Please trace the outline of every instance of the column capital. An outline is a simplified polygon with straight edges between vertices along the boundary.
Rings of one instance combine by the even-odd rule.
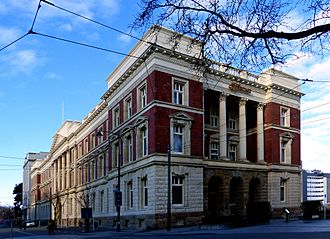
[[[225,101],[227,96],[229,95],[226,93],[221,92],[219,96],[219,101]]]
[[[259,102],[257,106],[257,110],[263,110],[263,108],[264,108],[266,104],[261,102]]]
[[[249,100],[246,98],[241,98],[239,102],[239,105],[242,106],[246,105],[246,102]]]

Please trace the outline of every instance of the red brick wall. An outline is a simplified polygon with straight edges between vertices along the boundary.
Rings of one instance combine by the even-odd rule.
[[[273,124],[280,125],[280,105],[276,103],[270,102],[269,104],[268,102],[264,109],[264,124]]]
[[[267,124],[274,123],[272,124],[280,125],[280,108],[282,105],[272,102],[270,102],[265,106],[264,117],[264,123]],[[293,128],[300,129],[300,110],[298,109],[286,106],[283,105],[285,107],[290,109],[290,127]]]
[[[284,133],[285,131],[283,130],[273,129],[269,129],[265,131],[265,161],[269,163],[278,164],[280,163],[280,134]],[[300,154],[300,135],[296,133],[292,133],[294,137],[293,140],[291,147],[291,164],[296,165],[301,165]]]
[[[277,129],[269,129],[265,131],[265,159],[267,162],[276,164],[280,163],[280,135],[286,131],[284,127],[283,130]],[[266,104],[264,117],[265,119],[265,124],[273,124],[280,125],[280,109],[281,105],[276,103],[270,103]],[[301,165],[300,154],[300,134],[290,132],[294,137],[291,148],[291,163],[295,165]],[[290,128],[294,128],[300,130],[300,111],[301,110],[286,106],[284,107],[290,108]]]
[[[149,153],[157,152],[160,153],[166,153],[168,147],[170,130],[169,128],[170,124],[170,120],[169,115],[174,113],[183,112],[176,110],[158,107],[157,106],[154,110],[150,111],[149,120],[149,135],[150,137],[150,132],[154,132],[154,136],[153,140],[149,141]],[[203,156],[203,120],[202,115],[198,114],[191,113],[185,112],[186,114],[190,116],[194,119],[192,123],[191,130],[191,137],[190,141],[191,149],[191,155],[196,156]]]
[[[167,102],[171,102],[172,100],[172,75],[162,72],[156,71],[151,74],[153,77],[154,75],[155,89],[155,99],[160,101]]]
[[[264,134],[265,138],[265,143],[264,141],[265,147],[265,161],[269,163],[273,163],[276,164],[280,162],[280,156],[279,152],[280,150],[279,134],[278,130],[270,129],[266,130],[265,130]]]
[[[190,81],[189,84],[189,105],[192,107],[202,109],[203,107],[203,86],[201,82],[194,81]]]
[[[300,135],[295,133],[294,136],[293,142],[291,148],[292,155],[291,158],[291,163],[295,165],[301,165],[301,161],[300,144],[301,144],[300,139]]]
[[[300,129],[300,110],[294,108],[290,108],[290,126],[294,128]]]

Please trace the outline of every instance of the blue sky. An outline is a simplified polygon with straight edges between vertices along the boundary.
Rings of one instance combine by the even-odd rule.
[[[12,192],[15,184],[22,181],[22,166],[26,152],[48,151],[52,142],[52,138],[61,124],[62,101],[64,104],[64,119],[81,120],[98,103],[106,88],[105,79],[123,58],[123,56],[74,45],[35,35],[29,35],[16,43],[0,52],[0,180],[0,204],[11,204],[13,196]],[[125,53],[129,51],[137,41],[126,36],[89,22],[43,3],[34,26],[34,31],[77,41]],[[330,132],[330,120],[319,120],[330,116],[330,104],[302,113],[302,157],[304,168],[316,168],[330,173],[330,162],[327,155],[330,140],[328,136]],[[64,0],[54,0],[54,4],[127,32],[137,10],[137,1],[111,0],[76,0],[72,1]],[[0,48],[26,33],[30,28],[39,0],[1,0],[0,5]],[[321,58],[309,55],[304,55],[298,60],[292,61],[283,70],[303,78],[308,78],[314,80],[329,80],[330,70],[330,55]],[[330,102],[330,83],[307,83],[301,87],[306,94],[302,101],[302,111],[325,103]],[[140,32],[134,35],[141,36]],[[11,158],[1,156],[18,157]],[[299,24],[299,19],[295,19]]]
[[[35,35],[29,35],[0,53],[0,156],[7,156],[23,158],[27,152],[49,151],[53,136],[61,125],[62,102],[64,102],[64,119],[82,120],[94,107],[100,100],[107,87],[105,80],[123,57],[118,55],[74,45]],[[52,35],[122,52],[128,52],[136,41],[119,33],[115,32],[59,10],[46,4],[42,4],[34,28],[36,32]],[[136,1],[100,0],[91,1],[77,0],[73,1],[61,0],[55,0],[57,5],[83,15],[105,23],[127,32],[137,9]],[[0,48],[27,32],[31,27],[34,14],[38,5],[38,0],[6,0],[0,2]],[[13,197],[12,192],[15,184],[22,181],[22,167],[24,159],[15,159],[0,157],[0,202],[6,204],[11,203]]]

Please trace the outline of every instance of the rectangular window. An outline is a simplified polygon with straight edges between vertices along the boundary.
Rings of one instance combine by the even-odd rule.
[[[233,113],[229,113],[229,129],[236,130],[237,130],[237,116]]]
[[[183,181],[183,177],[175,176],[173,176],[172,179],[172,204],[175,205],[183,205],[184,200]]]
[[[281,125],[282,126],[289,127],[290,125],[290,110],[287,108],[282,108],[281,106],[281,113],[280,117],[281,123],[280,121]]]
[[[286,180],[281,179],[280,184],[280,200],[281,202],[285,202],[286,194],[286,182],[287,184]]]
[[[281,142],[280,157],[280,159],[282,163],[286,162],[286,144],[285,142]]]
[[[148,155],[148,133],[147,124],[145,124],[138,127],[136,137],[136,157],[139,158],[143,157]],[[132,149],[133,151],[133,148]]]
[[[173,88],[173,102],[174,104],[178,104],[183,105],[184,103],[184,88],[185,84],[182,82],[174,81]]]
[[[93,211],[95,211],[95,193],[92,193],[91,196],[91,202]]]
[[[98,128],[98,132],[100,132],[100,136],[98,133],[97,136],[98,134],[97,141],[97,145],[101,144],[102,142],[103,144],[104,134],[106,134],[106,132],[103,132],[103,127],[102,126]]]
[[[212,107],[210,111],[210,123],[211,127],[218,127],[218,110],[214,107]]]
[[[120,153],[120,149],[119,144],[118,142],[114,144],[113,149],[112,160],[113,158],[112,162],[112,166],[114,167],[117,167],[119,162]]]
[[[90,170],[91,180],[94,180],[95,178],[95,164],[94,159],[92,162],[91,160],[90,166]]]
[[[88,153],[89,149],[89,145],[88,138],[85,139],[84,150],[84,154]]]
[[[68,200],[68,215],[72,215],[72,209],[73,205],[72,200],[74,199],[70,198]]]
[[[128,209],[133,208],[133,185],[132,180],[128,182],[127,185],[127,207],[130,208]]]
[[[94,132],[91,136],[91,149],[95,148],[95,135]]]
[[[146,156],[148,151],[148,143],[147,130],[145,127],[142,131],[143,143],[142,147],[143,149],[143,156]]]
[[[128,158],[129,162],[133,161],[133,147],[132,138],[131,136],[126,140],[128,140],[127,145],[128,143]]]
[[[127,163],[133,161],[133,147],[132,138],[131,134],[127,135],[126,135],[124,139],[124,162]]]
[[[103,213],[104,209],[104,193],[103,189],[100,193],[100,212]]]
[[[82,143],[79,143],[78,148],[78,158],[82,157]]]
[[[183,134],[184,130],[184,126],[180,125],[174,125],[173,130],[173,151],[176,153],[183,153],[183,149],[184,139]]]
[[[230,144],[229,149],[229,159],[233,161],[236,161],[237,155],[237,145],[235,144]]]
[[[114,108],[113,115],[113,125],[114,127],[118,127],[120,124],[120,114],[119,107],[115,109]]]
[[[138,93],[138,105],[140,110],[146,107],[147,103],[147,93],[146,84],[143,85],[143,86],[139,88]]]
[[[147,178],[146,178],[142,180],[142,203],[143,207],[147,207],[148,205],[148,182]]]
[[[218,159],[218,155],[219,143],[217,142],[211,142],[210,147],[210,157],[212,160],[216,160]]]
[[[132,114],[132,102],[131,97],[130,97],[126,99],[125,102],[125,118],[126,120],[130,118],[131,118]]]

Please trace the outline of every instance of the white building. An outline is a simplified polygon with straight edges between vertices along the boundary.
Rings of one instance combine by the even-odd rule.
[[[302,190],[303,201],[317,201],[315,200],[321,201],[323,205],[325,201],[326,203],[327,193],[327,178],[325,174],[322,171],[318,170],[308,171],[304,170],[302,176],[303,177],[302,182],[303,189]]]
[[[23,187],[22,198],[23,212],[23,216],[24,220],[28,220],[33,218],[31,206],[31,187],[32,189],[31,174],[32,168],[37,167],[43,160],[47,158],[48,152],[44,152],[34,153],[30,152],[26,154],[26,155],[23,167]]]

